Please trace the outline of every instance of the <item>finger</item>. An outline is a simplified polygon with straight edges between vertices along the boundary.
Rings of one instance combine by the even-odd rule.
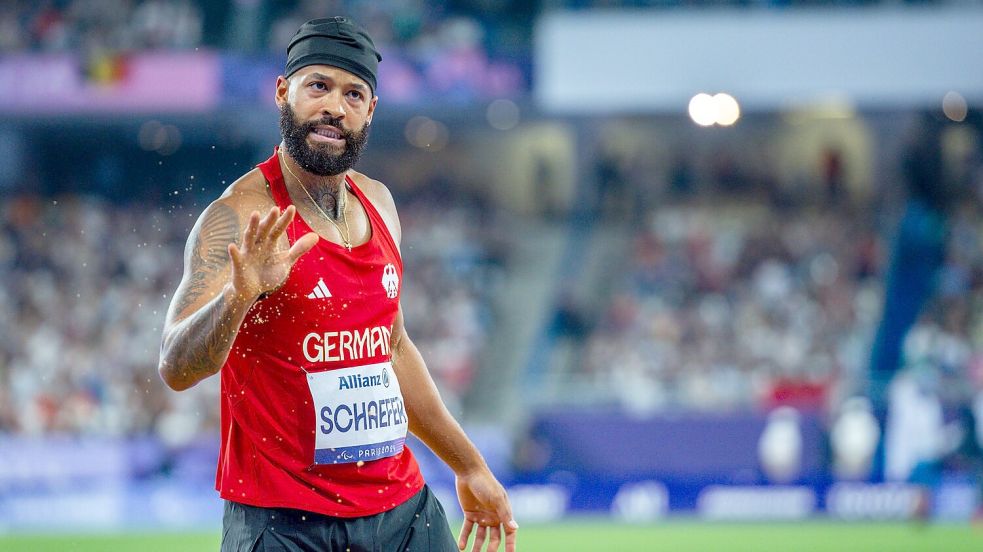
[[[273,238],[277,238],[281,235],[292,220],[296,211],[295,205],[290,205],[279,216],[274,223],[269,233]]]
[[[518,525],[513,516],[507,496],[503,495],[496,507],[496,513],[504,526],[506,533],[513,532],[518,529]]]
[[[227,248],[228,252],[234,268],[241,266],[242,262],[242,254],[241,252],[235,243],[230,243]]]
[[[235,243],[231,243],[226,247],[231,260],[232,270],[232,276],[234,280],[239,270],[241,270],[242,262],[242,254],[241,252]]]
[[[236,283],[243,268],[243,254],[239,248],[235,243],[231,243],[227,246],[227,250],[231,259],[231,278],[233,283]]]
[[[263,218],[258,228],[256,237],[258,241],[266,240],[269,235],[273,225],[279,216],[279,208],[274,205]]]
[[[248,249],[254,242],[256,238],[256,231],[260,218],[258,211],[253,211],[250,216],[243,234],[243,250]]]
[[[458,544],[458,548],[463,551],[466,548],[468,540],[473,529],[475,524],[474,521],[465,518],[460,534]]]
[[[505,544],[505,552],[515,552],[516,540],[516,531],[519,526],[515,525],[510,532],[509,525],[506,525]],[[514,520],[511,521],[514,523]]]
[[[302,256],[312,249],[320,239],[317,233],[309,232],[296,241],[289,250],[287,256],[287,261],[291,267],[301,256]]]
[[[499,548],[501,540],[501,526],[499,525],[488,528],[489,538],[488,545],[486,549],[489,552],[497,552]]]
[[[471,552],[481,552],[482,547],[486,539],[487,529],[485,526],[479,524],[476,533]]]

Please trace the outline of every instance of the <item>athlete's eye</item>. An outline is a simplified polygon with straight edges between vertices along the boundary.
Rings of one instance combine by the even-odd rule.
[[[359,100],[363,99],[363,95],[360,91],[356,90],[351,90],[347,93],[352,99]]]
[[[309,84],[309,86],[318,90],[327,90],[327,86],[323,82],[319,81],[315,81]]]

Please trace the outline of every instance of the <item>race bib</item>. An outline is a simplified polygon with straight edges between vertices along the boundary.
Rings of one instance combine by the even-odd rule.
[[[401,391],[390,362],[307,374],[307,378],[315,410],[315,464],[333,464],[375,460],[396,455],[403,450],[408,424]]]

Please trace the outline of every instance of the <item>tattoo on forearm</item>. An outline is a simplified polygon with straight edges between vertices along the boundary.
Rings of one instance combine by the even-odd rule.
[[[200,271],[193,272],[183,293],[178,298],[178,303],[176,309],[178,313],[182,312],[197,300],[204,292],[207,287],[205,273]],[[198,256],[196,251],[195,256]]]
[[[241,316],[237,315],[226,301],[225,296],[220,294],[212,301],[184,320],[176,330],[169,347],[175,354],[168,360],[181,369],[180,379],[197,381],[216,372],[228,353],[238,331]]]
[[[193,242],[189,265],[190,275],[184,290],[177,299],[176,313],[182,312],[199,299],[206,290],[208,277],[225,268],[229,261],[227,249],[229,243],[239,243],[240,232],[238,216],[232,208],[223,204],[215,204],[211,211],[202,221],[201,226]]]

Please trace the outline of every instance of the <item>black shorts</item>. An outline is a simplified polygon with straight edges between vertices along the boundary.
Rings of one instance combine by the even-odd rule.
[[[355,518],[341,518],[287,508],[264,508],[225,501],[221,552],[406,552],[457,552],[458,548],[441,505],[428,487],[424,486],[418,493],[396,508],[375,515]]]

